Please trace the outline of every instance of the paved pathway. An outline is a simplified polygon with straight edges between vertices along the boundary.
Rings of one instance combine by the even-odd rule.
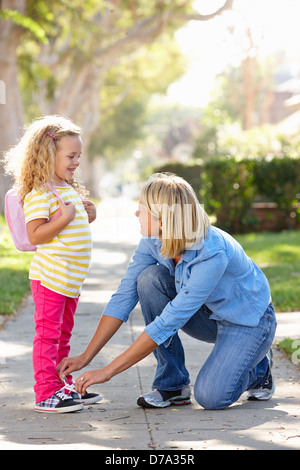
[[[235,405],[224,411],[206,411],[196,404],[180,408],[172,407],[161,410],[144,410],[136,406],[136,399],[140,393],[150,389],[155,368],[155,361],[152,355],[136,366],[114,378],[109,383],[95,387],[104,397],[102,402],[79,413],[54,416],[34,413],[33,377],[31,355],[34,330],[32,301],[29,295],[19,313],[12,321],[8,321],[0,333],[0,449],[53,449],[160,450],[240,449],[291,450],[300,448],[300,374],[299,369],[274,348],[274,375],[277,385],[276,393],[270,402],[247,402],[244,395]],[[72,356],[82,352],[95,330],[104,307],[123,276],[139,237],[138,221],[132,216],[135,207],[129,200],[106,200],[99,208],[98,221],[93,224],[94,246],[92,265],[79,306],[72,341]],[[125,349],[143,330],[143,323],[140,311],[136,307],[129,322],[123,326],[98,357],[93,361],[92,368],[100,368]],[[187,363],[193,384],[201,366],[210,352],[211,347],[182,334]],[[278,315],[279,320],[278,337],[284,336],[288,328],[296,336],[300,337],[299,324],[299,314]]]

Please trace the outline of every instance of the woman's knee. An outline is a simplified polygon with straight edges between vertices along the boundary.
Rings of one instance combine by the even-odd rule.
[[[198,376],[194,389],[194,395],[195,399],[199,405],[205,409],[210,410],[220,410],[225,409],[233,403],[230,394],[224,389],[220,386],[215,386],[213,381],[210,383]]]
[[[137,285],[138,295],[143,294],[146,292],[153,292],[153,288],[158,288],[164,283],[164,279],[169,275],[168,269],[163,266],[155,264],[144,269],[139,276],[137,280]]]
[[[221,396],[216,396],[216,394],[208,394],[204,391],[196,391],[198,392],[194,392],[195,399],[200,406],[207,410],[220,410],[228,408],[232,403],[224,399],[224,396],[220,395]]]
[[[142,271],[137,280],[137,286],[138,290],[144,289],[149,287],[149,286],[153,284],[153,279],[155,279],[157,269],[157,265],[151,265]]]

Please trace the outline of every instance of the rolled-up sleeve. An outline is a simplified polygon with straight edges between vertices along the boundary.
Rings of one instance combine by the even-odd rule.
[[[169,302],[161,314],[150,324],[146,327],[145,331],[150,337],[154,341],[159,345],[163,343],[166,347],[170,344],[171,339],[188,321],[202,306],[217,286],[225,271],[228,264],[228,259],[224,250],[214,254],[210,257],[197,263],[192,266],[190,278],[186,284],[181,289],[175,298]]]
[[[128,321],[130,314],[137,304],[138,300],[137,285],[137,280],[142,271],[152,264],[156,264],[157,260],[152,255],[149,249],[149,243],[147,239],[142,239],[139,244],[135,252],[131,263],[128,268],[126,273],[117,290],[112,296],[103,313],[103,315],[110,316],[117,318],[124,322]]]

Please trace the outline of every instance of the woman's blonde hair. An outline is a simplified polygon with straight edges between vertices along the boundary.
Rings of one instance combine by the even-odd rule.
[[[183,253],[190,248],[196,243],[207,237],[208,229],[211,224],[209,218],[204,209],[200,204],[193,189],[188,182],[172,173],[158,173],[151,176],[144,186],[141,193],[141,202],[146,208],[151,215],[162,221],[162,242],[161,255],[167,258],[173,258]]]
[[[4,164],[7,173],[12,175],[15,181],[15,186],[22,202],[27,194],[33,189],[38,189],[43,185],[49,188],[49,184],[53,183],[54,177],[55,160],[60,141],[64,136],[81,136],[81,129],[70,120],[64,117],[54,115],[43,117],[34,121],[25,131],[23,136],[17,145],[11,148],[4,156]],[[68,181],[82,196],[86,196],[85,188],[78,183],[74,177],[72,181]]]

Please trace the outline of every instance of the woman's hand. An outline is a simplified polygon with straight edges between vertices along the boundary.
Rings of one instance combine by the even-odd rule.
[[[84,396],[88,387],[94,384],[98,384],[108,382],[111,378],[111,376],[108,371],[107,367],[104,367],[103,369],[88,371],[83,374],[78,378],[77,379],[75,383],[75,388],[77,392],[83,396]]]
[[[64,358],[60,363],[57,368],[58,373],[60,378],[63,379],[74,371],[78,371],[87,366],[100,351],[104,346],[113,336],[123,323],[123,321],[113,317],[105,316],[104,314],[101,318],[98,326],[94,336],[90,342],[86,350],[83,354],[74,357]]]
[[[70,374],[75,371],[81,370],[83,368],[89,363],[83,354],[82,355],[68,358],[64,358],[57,367],[57,371],[60,378],[63,380]]]
[[[139,337],[125,352],[120,355],[104,368],[99,370],[88,371],[83,374],[76,380],[75,385],[76,391],[82,395],[84,395],[87,389],[90,385],[108,382],[114,376],[126,370],[147,356],[156,349],[157,345],[144,331]]]

